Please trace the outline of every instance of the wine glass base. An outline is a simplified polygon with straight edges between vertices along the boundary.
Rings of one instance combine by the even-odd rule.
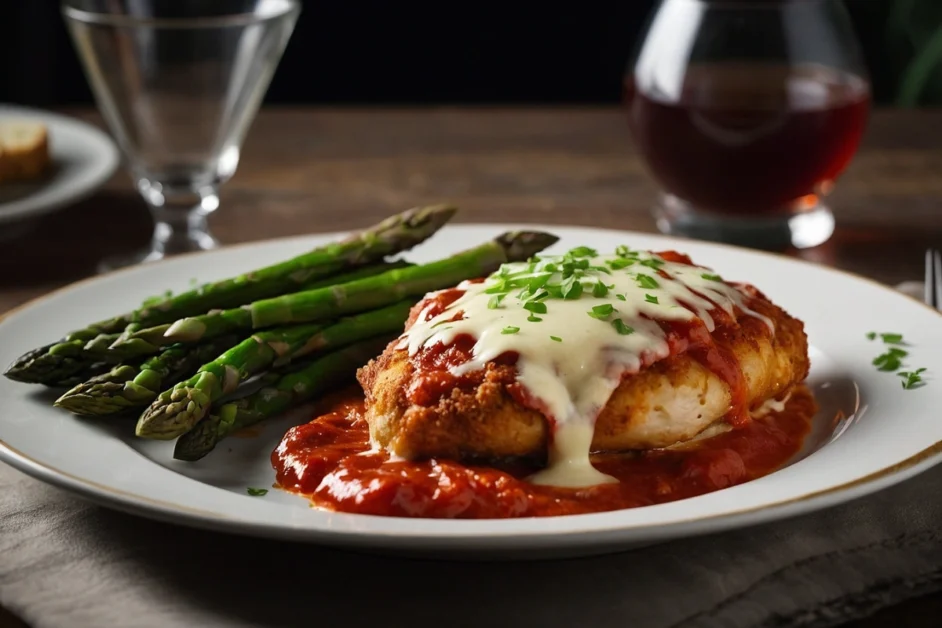
[[[834,232],[835,224],[834,216],[829,208],[821,204],[801,213],[761,218],[742,218],[698,211],[685,202],[666,194],[653,209],[657,227],[662,233],[683,237],[718,242],[751,248],[775,251],[781,251],[791,248],[803,249],[815,247],[827,241]]]

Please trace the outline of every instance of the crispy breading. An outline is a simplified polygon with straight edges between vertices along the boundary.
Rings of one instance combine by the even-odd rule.
[[[490,363],[463,385],[448,389],[445,394],[426,403],[416,403],[409,391],[421,377],[407,353],[393,342],[382,355],[360,370],[358,377],[366,395],[368,420],[373,441],[398,456],[408,459],[439,457],[457,459],[523,457],[542,457],[547,450],[548,421],[540,412],[520,404],[511,393],[517,375],[513,365]],[[596,451],[623,451],[666,447],[692,439],[710,426],[724,421],[731,408],[731,392],[725,381],[689,354],[678,354],[658,361],[636,374],[625,376],[597,419],[592,447]],[[735,322],[720,327],[711,334],[717,345],[728,348],[741,364],[747,398],[751,407],[782,395],[806,378],[809,369],[808,348],[802,322],[792,317],[753,288],[745,288],[751,297],[749,307],[773,320],[776,332],[772,336],[764,322],[752,316],[740,315]]]

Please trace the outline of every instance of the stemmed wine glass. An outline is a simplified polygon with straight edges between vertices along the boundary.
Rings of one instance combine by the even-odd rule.
[[[662,232],[764,248],[813,247],[827,240],[834,230],[834,217],[824,200],[858,148],[869,115],[870,89],[860,50],[847,13],[839,0],[662,0],[654,11],[642,43],[628,67],[624,83],[629,125],[643,160],[664,191],[653,211]]]
[[[207,216],[219,206],[218,188],[236,172],[242,141],[254,117],[296,23],[300,8],[298,0],[75,0],[63,0],[62,11],[98,105],[123,154],[133,180],[150,209],[155,225],[151,247],[129,258],[105,261],[104,269],[158,259],[174,253],[214,248],[218,244],[207,228]]]

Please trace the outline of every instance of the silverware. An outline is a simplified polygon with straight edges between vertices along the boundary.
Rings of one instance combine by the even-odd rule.
[[[942,311],[942,254],[936,249],[930,249],[926,250],[925,265],[924,299],[926,303],[938,310]]]

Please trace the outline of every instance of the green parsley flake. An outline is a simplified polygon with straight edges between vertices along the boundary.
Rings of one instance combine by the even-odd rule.
[[[552,340],[556,342],[562,342],[562,340],[560,337],[551,335],[550,338]]]
[[[621,301],[625,301],[627,300],[625,295],[621,294],[615,294],[616,298]]]
[[[587,257],[597,257],[598,253],[595,249],[585,246],[580,246],[572,249],[568,252],[569,256],[582,258]]]
[[[872,361],[873,365],[878,367],[878,370],[890,372],[899,370],[902,365],[901,359],[907,356],[909,352],[895,348],[891,348],[885,353],[880,355]]]
[[[636,262],[633,259],[619,258],[612,260],[608,261],[608,265],[610,266],[612,270],[620,270],[630,266]]]
[[[593,285],[592,295],[596,298],[602,298],[606,296],[609,290],[608,286],[607,286],[600,281]]]
[[[546,304],[541,301],[537,301],[533,300],[535,301],[530,301],[524,304],[524,309],[533,313],[538,314],[543,314],[547,313],[547,308]]]
[[[659,287],[659,283],[653,278],[648,275],[644,274],[638,274],[636,277],[639,286],[646,289],[654,289]]]
[[[634,329],[624,323],[624,321],[620,319],[615,319],[611,322],[616,331],[621,335],[629,335],[634,333]]]
[[[253,496],[265,496],[269,492],[268,489],[248,487],[247,490],[248,495]]]
[[[579,299],[583,291],[583,284],[573,276],[562,284],[562,295],[564,299],[569,300]]]
[[[705,273],[700,275],[704,279],[712,281],[722,281],[721,275]]]
[[[536,293],[542,288],[543,288],[552,276],[552,273],[545,273],[532,278],[528,282],[528,288],[532,293]]]
[[[528,316],[527,321],[532,322],[541,322],[543,319],[532,314]]]
[[[877,335],[877,333],[871,331],[866,334],[866,338],[871,341],[875,339]]]
[[[896,374],[905,380],[901,382],[902,388],[907,390],[920,387],[924,384],[921,374],[928,370],[925,368],[920,368],[913,371],[902,371]]]
[[[519,332],[521,328],[514,326],[507,326],[502,329],[501,334],[506,335],[515,334]]]
[[[491,297],[488,302],[488,309],[498,309],[502,301],[506,295],[502,294],[498,294]]]
[[[605,319],[614,313],[615,309],[613,305],[607,303],[594,306],[588,313],[591,317],[603,320]]]
[[[880,336],[882,340],[885,344],[903,344],[903,335],[896,333],[881,333]]]
[[[649,303],[658,304],[658,297],[654,296],[650,294],[645,294],[645,301]]]
[[[639,262],[644,266],[657,270],[666,263],[662,260],[654,258],[650,258],[652,259],[647,259]]]

